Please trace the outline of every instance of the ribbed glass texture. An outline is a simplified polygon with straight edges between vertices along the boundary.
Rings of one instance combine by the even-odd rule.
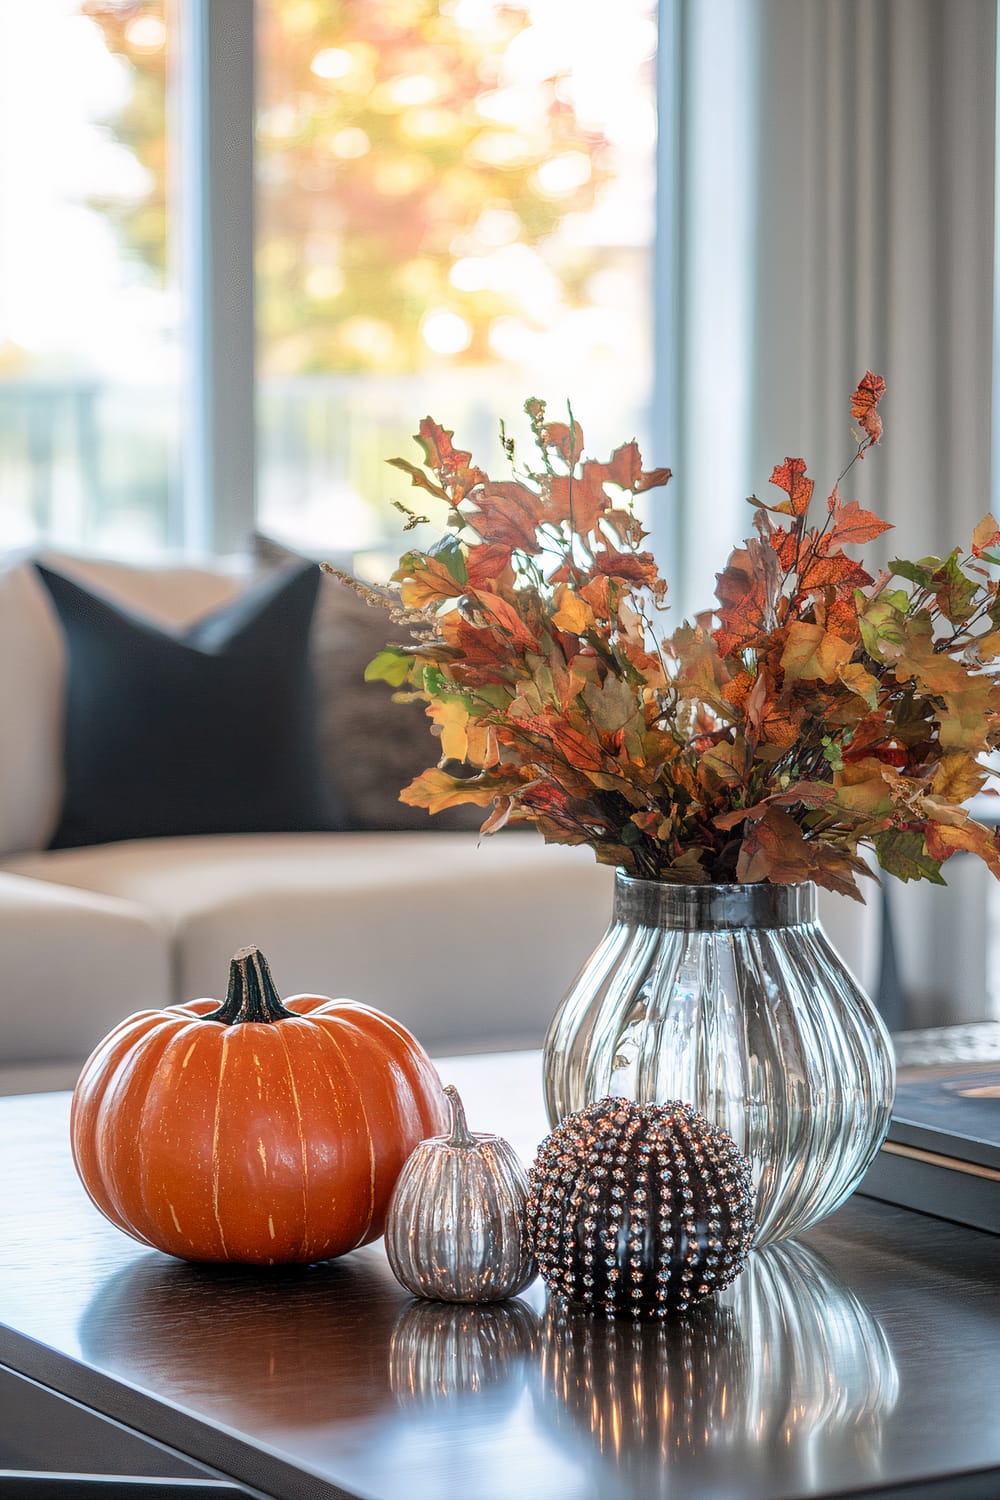
[[[874,1007],[830,944],[817,919],[814,885],[681,886],[633,879],[618,872],[611,926],[553,1018],[545,1044],[543,1085],[551,1123],[609,1093],[646,1103],[677,1099],[691,1104],[727,1131],[750,1161],[757,1200],[755,1247],[796,1234],[832,1212],[855,1189],[887,1132],[894,1090],[894,1062],[889,1037]]]

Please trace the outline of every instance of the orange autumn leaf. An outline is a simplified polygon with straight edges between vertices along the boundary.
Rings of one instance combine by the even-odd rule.
[[[836,675],[845,686],[864,700],[870,708],[874,709],[877,705],[880,688],[879,680],[872,676],[860,662],[849,662],[839,668]]]
[[[606,763],[606,757],[603,749],[564,721],[554,718],[535,716],[518,721],[517,728],[525,734],[548,742],[571,769],[587,773],[604,770]]]
[[[465,557],[468,586],[476,588],[493,583],[510,570],[512,554],[512,549],[508,544],[498,543],[481,543],[469,547]]]
[[[655,559],[649,552],[621,552],[610,543],[606,544],[595,556],[593,565],[596,572],[616,582],[622,582],[646,588],[658,599],[666,593],[666,584],[660,577]]]
[[[828,536],[830,542],[838,546],[849,545],[861,545],[870,541],[892,528],[892,524],[883,520],[872,512],[862,509],[858,501],[841,502],[835,488],[830,498],[829,509],[834,521]]]
[[[638,444],[634,440],[614,450],[609,461],[605,464],[594,463],[592,467],[595,475],[600,477],[601,483],[611,483],[618,487],[638,494],[666,484],[671,477],[670,468],[660,468],[644,472]]]
[[[748,545],[733,551],[723,572],[716,575],[716,596],[722,606],[719,611],[719,626],[713,634],[721,656],[735,655],[754,643],[767,628],[768,595],[765,581]]]
[[[753,883],[767,880],[782,883],[792,883],[809,879],[813,864],[811,854],[798,823],[784,809],[767,807],[761,817],[747,824],[737,864],[738,881]]]
[[[859,421],[867,440],[863,447],[869,447],[880,440],[883,430],[882,421],[877,411],[877,407],[886,390],[885,380],[868,369],[852,395],[850,410],[852,417]]]
[[[990,512],[977,524],[972,533],[972,544],[971,549],[974,556],[981,557],[987,549],[995,547],[1000,541],[1000,529],[996,520]]]
[[[424,471],[403,458],[392,458],[387,460],[388,464],[400,470],[409,476],[413,485],[440,499],[449,500],[448,492],[440,485],[435,483]]]
[[[585,536],[594,531],[601,517],[610,507],[610,498],[604,489],[600,474],[594,471],[599,467],[591,463],[584,463],[576,476],[560,475],[552,477],[548,484],[549,517],[556,523],[569,522],[580,535]]]
[[[982,666],[1000,655],[1000,578],[974,561],[1000,545],[997,521],[986,516],[973,534],[971,551],[894,564],[876,581],[846,550],[878,539],[887,524],[833,487],[822,526],[807,525],[813,486],[803,459],[788,459],[772,473],[782,503],[754,508],[753,532],[717,575],[717,609],[666,630],[660,607],[665,587],[627,497],[667,480],[668,470],[644,471],[636,443],[623,443],[606,462],[582,458],[582,433],[574,423],[546,423],[542,402],[527,407],[541,461],[496,484],[475,467],[446,430],[428,421],[422,436],[433,479],[413,481],[451,501],[451,537],[427,554],[410,552],[397,574],[415,644],[386,654],[378,675],[406,683],[403,698],[424,700],[438,732],[431,749],[490,770],[466,783],[438,769],[404,795],[418,805],[486,804],[485,830],[531,821],[546,840],[591,845],[598,859],[641,878],[683,882],[812,881],[858,898],[864,847],[873,848],[883,868],[903,879],[939,879],[940,865],[956,850],[976,853],[1000,874],[997,840],[970,822],[963,803],[984,785],[980,762],[1000,743],[1000,680]],[[869,372],[852,396],[852,415],[862,428],[856,459],[882,434],[877,410],[885,384]]]
[[[560,422],[546,423],[541,428],[541,436],[544,444],[558,452],[570,467],[575,466],[583,451],[584,442],[582,429],[578,423],[574,421],[571,429],[568,424]]]
[[[471,453],[454,447],[452,440],[454,435],[453,431],[444,429],[431,418],[426,416],[420,423],[415,439],[424,452],[427,464],[440,478],[455,505],[487,476],[483,471],[471,465]]]
[[[465,588],[455,578],[442,561],[425,554],[410,554],[402,567],[392,576],[401,583],[400,595],[402,602],[407,608],[420,609],[445,599],[457,598],[463,594]]]
[[[813,611],[816,622],[823,625],[830,632],[856,644],[860,638],[860,630],[854,593],[830,587],[815,591],[813,597]]]
[[[590,580],[579,589],[580,597],[585,600],[598,617],[606,621],[610,619],[611,613],[611,582],[606,576],[599,576]]]
[[[781,666],[787,677],[794,679],[818,679],[830,684],[836,680],[841,669],[847,665],[853,653],[853,647],[841,638],[824,630],[822,626],[801,622],[794,622],[789,627],[785,646],[781,659]]]
[[[855,590],[872,584],[872,578],[860,563],[850,558],[842,551],[833,535],[819,533],[813,529],[806,532],[792,566],[798,589],[800,593],[817,593],[823,590],[834,590],[832,597],[853,597]],[[784,563],[785,553],[784,549],[779,559]]]
[[[595,624],[595,615],[589,604],[577,593],[566,585],[561,585],[557,590],[554,598],[557,608],[552,617],[552,623],[559,629],[579,636]]]
[[[496,796],[507,794],[519,785],[519,778],[503,770],[486,772],[481,776],[469,778],[456,777],[436,767],[420,773],[401,793],[399,800],[407,805],[424,808],[432,813],[471,803],[480,806],[490,806]]]
[[[806,476],[806,464],[803,459],[786,457],[784,464],[775,467],[770,478],[770,482],[787,493],[789,500],[771,508],[775,510],[802,517],[808,510],[814,487],[814,481]]]
[[[475,510],[469,513],[469,520],[484,542],[500,543],[536,556],[543,550],[537,534],[537,527],[544,518],[543,505],[538,495],[526,486],[516,481],[495,482],[484,478],[473,499]]]
[[[934,795],[953,803],[960,803],[980,793],[986,780],[986,773],[979,765],[974,755],[957,751],[946,754],[939,763],[931,784]]]
[[[452,674],[464,684],[480,686],[500,683],[506,679],[511,661],[511,644],[507,635],[477,626],[463,618],[457,609],[440,619],[440,631]]]
[[[469,589],[466,596],[472,609],[483,613],[493,621],[508,635],[515,646],[534,650],[539,642],[536,634],[523,619],[513,604],[499,595],[491,592]]]
[[[1000,876],[1000,848],[998,844],[997,833],[970,819],[959,825],[929,822],[925,830],[925,842],[928,854],[934,859],[943,863],[955,853],[961,851],[973,853],[983,860],[995,876]]]
[[[672,470],[668,467],[659,467],[650,471],[642,471],[631,487],[635,493],[643,493],[653,488],[665,486],[672,477]]]

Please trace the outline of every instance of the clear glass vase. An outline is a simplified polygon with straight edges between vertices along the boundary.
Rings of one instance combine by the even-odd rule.
[[[688,886],[635,879],[617,872],[611,925],[556,1013],[544,1044],[544,1090],[551,1123],[609,1093],[642,1102],[682,1099],[724,1128],[750,1160],[757,1199],[755,1247],[796,1234],[832,1212],[856,1187],[886,1135],[894,1091],[894,1061],[890,1040],[877,1011],[830,944],[817,918],[813,884]]]

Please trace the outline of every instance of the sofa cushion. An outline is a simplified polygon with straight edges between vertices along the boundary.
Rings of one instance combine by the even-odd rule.
[[[386,683],[364,681],[365,667],[389,641],[413,644],[407,628],[392,623],[386,610],[371,605],[337,578],[326,576],[321,583],[312,630],[313,664],[318,687],[320,753],[329,776],[339,790],[348,827],[361,830],[422,830],[478,829],[485,815],[483,808],[457,807],[435,815],[399,802],[399,792],[439,758],[440,748],[421,703],[394,703]],[[298,554],[265,536],[254,537],[254,554],[258,565],[271,570],[301,559]]]
[[[236,554],[201,561],[168,553],[144,563],[50,551],[44,551],[38,559],[54,571],[68,575],[72,580],[130,610],[153,620],[163,628],[183,631],[206,615],[233,601],[249,585],[251,568],[247,558]]]
[[[0,787],[0,858],[16,851],[46,846],[58,820],[62,794],[61,735],[65,664],[64,644],[50,602],[33,567],[21,561],[0,570]]]
[[[63,1061],[77,1067],[117,1022],[137,1010],[169,1004],[172,998],[170,937],[162,920],[123,898],[0,872],[0,930],[4,969],[0,998],[0,1090],[4,1087],[4,1070]]]
[[[337,827],[339,822],[320,771],[315,745],[313,692],[308,659],[308,635],[320,570],[312,565],[287,570],[200,619],[182,634],[170,633],[40,564],[38,569],[56,608],[68,645],[63,808],[54,848],[160,835]]]
[[[443,1052],[540,1043],[560,998],[608,925],[613,874],[585,849],[545,845],[532,833],[478,841],[468,834],[398,833],[171,839],[24,856],[8,863],[7,869],[136,901],[174,931],[179,1000],[224,993],[230,955],[240,947],[256,942],[268,956],[280,991],[345,995],[389,1012],[411,1028],[427,1047]]]

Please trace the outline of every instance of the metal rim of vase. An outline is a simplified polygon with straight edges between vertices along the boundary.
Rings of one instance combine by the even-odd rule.
[[[679,884],[630,876],[618,868],[615,877],[613,921],[683,931],[698,931],[781,928],[815,923],[817,919],[816,885],[811,882],[784,885],[767,883],[739,884]]]

